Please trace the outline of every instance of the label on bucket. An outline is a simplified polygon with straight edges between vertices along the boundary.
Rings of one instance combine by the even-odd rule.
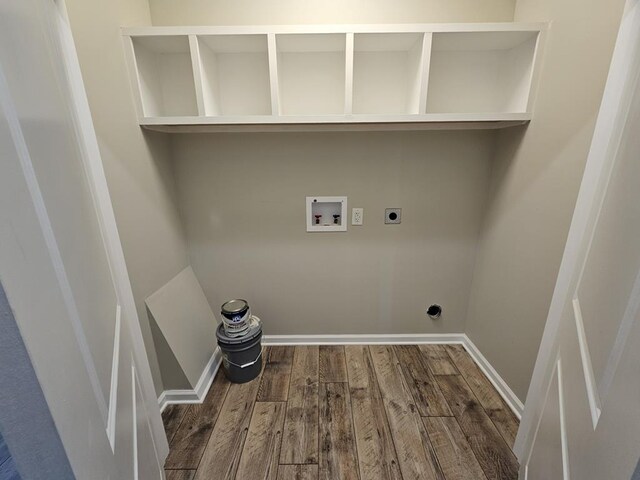
[[[242,369],[249,367],[253,365],[259,361],[262,355],[262,349],[254,360],[243,364],[237,364],[228,359],[228,354],[223,354],[223,358],[224,366],[229,369],[229,364]]]

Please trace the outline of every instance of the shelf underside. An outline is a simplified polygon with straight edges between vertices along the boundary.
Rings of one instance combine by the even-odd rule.
[[[324,119],[300,117],[268,117],[268,122],[263,118],[257,118],[253,120],[243,119],[226,119],[216,118],[213,122],[205,117],[159,117],[142,119],[140,123],[146,129],[156,131],[172,133],[242,132],[279,132],[283,131],[294,132],[327,131],[412,131],[435,130],[486,129],[500,129],[527,124],[530,120],[529,114],[504,114],[500,115],[479,115],[455,116],[458,118],[444,118],[440,115],[420,115],[425,118],[407,120],[407,119],[390,118],[362,119],[351,117],[330,118]]]

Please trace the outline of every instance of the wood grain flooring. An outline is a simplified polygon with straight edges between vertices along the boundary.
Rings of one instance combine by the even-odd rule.
[[[219,415],[229,388],[230,384],[224,375],[219,375],[215,379],[203,403],[187,405],[186,412],[181,416],[182,420],[170,442],[171,448],[165,464],[166,469],[197,469],[208,441]],[[167,410],[171,407],[182,406],[186,405],[170,405]]]
[[[488,415],[509,445],[513,446],[518,427],[517,419],[513,413],[465,349],[460,345],[447,345],[447,350],[450,356],[455,362],[461,374]]]
[[[352,423],[351,402],[347,383],[321,383],[319,392],[320,404],[320,440],[321,444],[319,462],[320,479],[331,480],[338,478],[348,480],[359,480],[356,444]]]
[[[260,402],[286,402],[288,399],[289,386],[293,360],[294,349],[290,347],[280,346],[275,346],[271,347],[267,347],[265,352],[266,364],[258,392],[257,401]]]
[[[299,346],[294,349],[294,361],[291,375],[285,422],[280,460],[280,464],[318,464],[319,409],[318,405],[319,351],[318,346]]]
[[[397,480],[402,479],[398,463],[397,457],[376,375],[369,351],[368,346],[346,346],[346,359],[351,397],[352,412],[355,430],[361,480]]]
[[[243,480],[399,480],[422,479],[445,480],[517,480],[518,463],[511,449],[518,427],[518,420],[461,345],[434,345],[370,346],[352,345],[348,346],[303,346],[265,347],[264,368],[259,378],[244,384],[231,384],[220,371],[202,405],[171,405],[162,413],[171,450],[165,465],[168,480],[238,479]]]

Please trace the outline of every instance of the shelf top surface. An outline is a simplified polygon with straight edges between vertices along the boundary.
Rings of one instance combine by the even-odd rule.
[[[547,23],[534,23],[500,22],[502,23],[445,23],[423,24],[369,24],[285,25],[223,26],[164,26],[122,27],[123,35],[136,36],[173,35],[233,35],[256,34],[287,34],[294,33],[303,34],[352,33],[388,33],[461,32],[516,32],[521,31],[538,32],[547,28]]]

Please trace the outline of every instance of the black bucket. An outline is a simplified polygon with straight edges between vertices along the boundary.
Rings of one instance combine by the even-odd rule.
[[[259,375],[262,367],[262,349],[261,345],[262,329],[261,325],[258,323],[251,326],[245,336],[233,338],[226,335],[223,323],[218,326],[216,334],[217,340],[223,355],[223,369],[226,376],[232,383],[244,383],[252,380]]]

